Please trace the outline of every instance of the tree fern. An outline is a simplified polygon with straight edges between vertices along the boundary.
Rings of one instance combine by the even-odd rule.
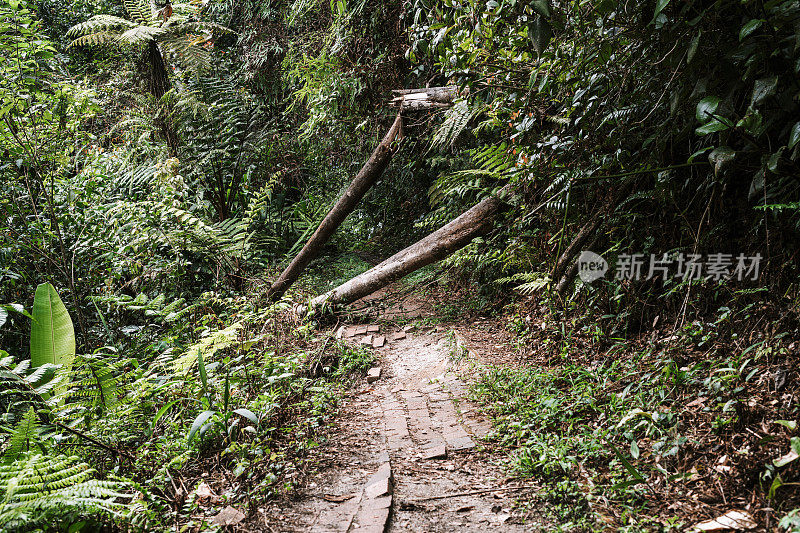
[[[128,14],[135,23],[144,25],[156,22],[156,13],[149,0],[124,0],[124,6]]]
[[[84,22],[72,26],[66,33],[72,40],[69,46],[103,45],[113,43],[125,46],[138,46],[149,43],[157,43],[163,47],[170,58],[193,70],[201,70],[210,67],[210,53],[206,46],[213,38],[214,33],[230,33],[230,29],[217,24],[195,20],[201,8],[198,4],[178,3],[172,4],[173,14],[167,21],[161,19],[148,0],[125,0],[124,3],[129,19],[104,14],[96,15]]]
[[[110,15],[96,15],[88,20],[73,26],[67,31],[67,36],[73,39],[69,46],[80,46],[88,44],[101,44],[115,39],[120,29],[136,27],[136,24],[126,19]],[[107,36],[95,41],[92,36],[97,34],[103,34]]]

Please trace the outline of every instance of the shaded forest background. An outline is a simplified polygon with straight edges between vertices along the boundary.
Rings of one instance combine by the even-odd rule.
[[[451,1],[197,1],[172,4],[170,16],[149,2],[0,0],[0,304],[0,408],[6,441],[0,484],[11,502],[10,481],[35,467],[62,481],[61,493],[32,489],[36,505],[0,505],[0,523],[18,527],[114,522],[152,529],[191,522],[191,502],[174,479],[196,481],[208,458],[221,456],[231,474],[242,478],[241,502],[289,492],[304,455],[347,381],[369,365],[370,355],[322,340],[316,321],[298,322],[286,310],[291,303],[328,290],[432,231],[509,183],[514,194],[489,233],[417,277],[433,294],[450,293],[457,300],[442,302],[443,314],[500,316],[515,331],[535,370],[496,375],[479,389],[500,420],[500,440],[516,448],[516,469],[559,481],[550,499],[568,503],[565,517],[579,530],[607,517],[616,525],[636,525],[638,508],[662,526],[668,515],[689,517],[699,503],[673,485],[705,460],[704,477],[723,454],[742,462],[723,481],[727,497],[774,509],[757,518],[768,526],[800,527],[794,490],[797,462],[773,460],[797,452],[798,250],[800,227],[800,7],[796,1]],[[395,119],[388,102],[391,89],[456,85],[461,96],[450,110],[409,116],[390,167],[284,302],[272,306],[264,297],[270,281],[297,252]],[[41,283],[51,283],[74,321],[76,353],[45,365],[29,364],[33,294]],[[678,255],[729,254],[733,273],[738,255],[762,257],[756,279],[677,277]],[[624,254],[667,255],[671,273],[615,280],[614,266]],[[609,276],[589,285],[578,279],[576,258],[583,249],[603,255],[613,267]],[[707,478],[700,490],[700,501],[718,502],[717,479]],[[609,418],[586,434],[570,429],[602,413]],[[574,403],[567,410],[534,395],[537,388]],[[587,383],[579,389],[571,363],[584,361]],[[584,467],[588,468],[601,497],[587,496]],[[63,463],[81,473],[63,482]],[[684,408],[702,397],[702,415]],[[755,439],[743,427],[760,427]]]

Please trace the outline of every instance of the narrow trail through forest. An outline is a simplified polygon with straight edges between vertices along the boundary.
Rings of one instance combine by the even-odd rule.
[[[346,324],[338,328],[337,335],[353,343],[372,344],[381,373],[373,383],[363,383],[343,401],[334,427],[319,450],[314,471],[293,501],[277,502],[264,516],[269,531],[351,532],[529,531],[534,511],[515,507],[514,502],[522,497],[531,502],[534,489],[517,479],[507,477],[502,454],[481,440],[492,430],[489,422],[467,397],[466,362],[458,333],[450,325],[424,325],[432,313],[427,303],[411,298],[380,312],[379,319],[370,324]],[[381,298],[381,293],[371,296],[373,303]]]

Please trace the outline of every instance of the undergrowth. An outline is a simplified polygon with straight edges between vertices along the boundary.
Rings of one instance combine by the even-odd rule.
[[[797,402],[797,330],[779,331],[766,335],[747,328],[747,322],[735,321],[726,334],[713,321],[697,322],[676,331],[657,330],[641,338],[612,338],[597,328],[580,328],[580,320],[562,329],[564,323],[544,314],[522,320],[518,314],[512,321],[521,336],[528,364],[523,368],[488,368],[473,387],[474,396],[485,404],[495,421],[494,439],[509,450],[510,467],[517,475],[542,480],[541,498],[550,504],[545,506],[565,531],[616,527],[628,530],[657,530],[684,527],[735,509],[745,509],[763,523],[791,523],[800,502],[793,488],[799,475],[795,452],[800,446],[796,428],[800,412]]]

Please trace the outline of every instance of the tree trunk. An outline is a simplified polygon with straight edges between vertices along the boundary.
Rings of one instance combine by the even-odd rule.
[[[490,228],[495,216],[504,205],[502,198],[508,190],[506,186],[495,196],[488,197],[446,225],[364,273],[348,281],[336,288],[314,299],[311,304],[313,309],[318,309],[326,305],[347,304],[355,301],[421,268],[444,258],[467,245],[476,237],[482,234]]]
[[[579,231],[558,259],[551,275],[552,283],[558,283],[570,265],[570,261],[574,255],[578,253],[583,245],[590,237],[594,237],[594,233],[603,220],[602,216],[606,210],[600,208]]]
[[[150,92],[159,101],[167,92],[170,88],[169,78],[165,62],[156,42],[151,40],[148,44],[147,56],[150,69]],[[157,119],[156,123],[168,147],[171,156],[176,156],[178,148],[178,139],[170,119],[162,117]]]
[[[310,262],[319,255],[322,248],[345,219],[356,207],[365,194],[383,173],[388,166],[393,152],[391,144],[395,139],[402,136],[402,119],[399,112],[389,131],[351,183],[349,187],[326,216],[310,239],[270,288],[267,297],[274,301],[278,300],[297,279]]]

